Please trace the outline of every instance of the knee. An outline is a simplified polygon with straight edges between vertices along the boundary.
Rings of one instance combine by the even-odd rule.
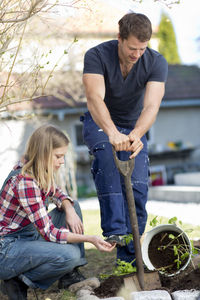
[[[58,263],[62,266],[68,266],[69,264],[72,265],[76,265],[79,260],[80,260],[81,254],[80,249],[74,245],[69,244],[65,246],[63,245],[65,249],[61,252],[57,258],[57,263]]]

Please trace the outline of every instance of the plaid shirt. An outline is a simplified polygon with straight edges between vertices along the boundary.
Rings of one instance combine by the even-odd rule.
[[[48,213],[45,206],[45,200],[47,196],[53,196],[53,200],[59,209],[61,208],[62,202],[66,198],[72,201],[70,197],[65,194],[57,187],[55,193],[51,192],[47,195],[40,189],[36,181],[32,178],[27,176],[23,176],[21,173],[10,178],[7,182],[0,196],[0,237],[17,231],[21,229],[31,223],[32,223],[45,240],[53,242],[62,243],[67,243],[67,233],[70,231],[64,227],[59,229],[54,226]],[[22,168],[22,163],[18,163],[13,169]]]

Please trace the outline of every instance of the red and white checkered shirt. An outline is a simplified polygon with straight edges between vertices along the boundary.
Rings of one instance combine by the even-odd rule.
[[[62,243],[67,243],[67,233],[70,231],[64,227],[59,229],[54,226],[49,216],[45,206],[45,200],[47,196],[53,196],[53,200],[59,209],[61,208],[62,202],[66,198],[72,201],[70,197],[62,192],[60,188],[57,187],[54,196],[52,191],[47,195],[40,189],[36,181],[32,178],[27,176],[23,176],[22,174],[17,174],[19,175],[15,175],[8,180],[0,196],[0,237],[17,231],[21,229],[31,223],[34,224],[35,228],[38,230],[45,240],[53,242]],[[23,164],[19,163],[13,169],[21,168]]]

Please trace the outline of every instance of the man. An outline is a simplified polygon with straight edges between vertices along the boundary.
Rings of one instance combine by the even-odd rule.
[[[83,82],[87,99],[88,111],[83,118],[84,126],[83,134],[85,142],[94,158],[92,169],[93,176],[100,204],[101,216],[101,226],[105,237],[120,244],[117,250],[117,258],[129,262],[133,262],[135,258],[134,247],[132,242],[127,245],[121,244],[121,236],[131,233],[131,229],[124,182],[115,165],[112,152],[112,144],[118,153],[119,160],[126,160],[135,158],[135,166],[132,176],[132,183],[138,220],[140,235],[144,232],[147,218],[145,207],[147,199],[148,185],[148,160],[146,134],[156,119],[164,92],[168,66],[163,56],[148,47],[148,43],[151,37],[152,31],[151,22],[144,14],[131,13],[125,15],[119,22],[119,29],[118,40],[112,40],[101,44],[87,51],[84,60]]]

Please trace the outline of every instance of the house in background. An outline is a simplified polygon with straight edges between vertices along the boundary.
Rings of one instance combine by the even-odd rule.
[[[31,35],[27,35],[27,46],[31,41],[31,48],[36,47],[44,53],[48,52],[48,47],[52,47],[52,52],[60,55],[74,37],[78,38],[78,43],[69,49],[68,54],[64,59],[62,69],[54,73],[47,92],[48,96],[39,98],[29,103],[16,104],[10,108],[10,113],[5,113],[0,121],[1,149],[0,170],[0,186],[6,175],[23,152],[27,139],[36,127],[45,122],[53,123],[66,131],[70,138],[73,148],[73,160],[76,170],[76,181],[80,190],[95,191],[90,170],[92,158],[82,140],[82,124],[79,117],[87,110],[85,97],[81,80],[84,54],[90,47],[107,40],[116,38],[118,30],[117,21],[127,12],[97,1],[86,1],[91,2],[93,13],[89,10],[77,10],[75,15],[68,16],[67,18],[52,19],[52,25],[42,31],[40,26],[31,26]],[[148,133],[148,138],[150,158],[150,164],[154,178],[159,184],[174,184],[174,175],[178,173],[200,170],[200,138],[198,134],[200,126],[200,69],[195,66],[169,65],[169,74],[166,86],[166,92],[156,122]],[[35,44],[31,37],[35,34],[40,40],[40,44]],[[56,45],[54,37],[49,33],[54,29],[56,36]],[[29,120],[23,120],[25,114],[30,114]],[[20,119],[12,119],[13,111]],[[27,52],[30,59],[31,54]]]
[[[148,133],[150,164],[154,178],[153,179],[155,184],[174,184],[174,175],[178,173],[200,171],[200,138],[199,134],[200,122],[200,70],[197,66],[169,65],[169,74],[166,86],[166,92],[156,121]],[[4,158],[1,156],[1,163],[7,166],[6,162],[15,154],[12,160],[17,159],[22,154],[27,138],[36,127],[42,123],[47,122],[57,125],[68,133],[74,150],[74,160],[76,167],[76,181],[80,191],[90,191],[95,190],[92,179],[90,168],[92,158],[82,140],[82,124],[80,121],[80,117],[87,109],[83,88],[81,81],[81,73],[77,73],[80,79],[79,87],[77,83],[79,97],[82,101],[74,101],[71,94],[64,95],[68,101],[64,102],[54,96],[42,97],[35,100],[22,106],[18,104],[12,109],[16,112],[18,110],[20,114],[34,112],[35,116],[26,121],[9,119],[8,115],[1,121],[0,132],[1,136],[12,136],[12,144],[3,146],[2,151]],[[73,80],[67,82],[73,86]]]
[[[166,174],[166,180],[168,184],[174,183],[174,175],[178,173],[193,172],[200,170],[200,138],[199,134],[200,118],[200,87],[199,83],[200,77],[200,69],[196,66],[174,65],[170,65],[169,70],[168,79],[166,85],[166,92],[156,121],[149,133],[149,140],[150,160],[151,166],[165,166]]]

